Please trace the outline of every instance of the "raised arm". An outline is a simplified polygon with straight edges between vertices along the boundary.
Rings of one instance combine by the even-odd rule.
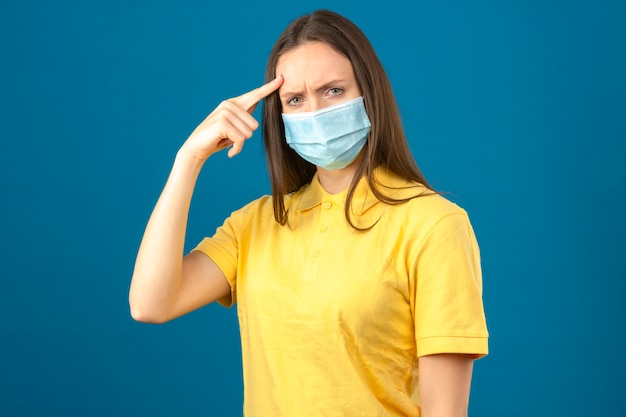
[[[228,282],[216,264],[206,255],[194,252],[184,257],[184,241],[190,203],[198,176],[204,163],[213,154],[228,147],[229,158],[241,152],[244,143],[258,127],[258,123],[251,115],[258,102],[279,88],[283,81],[280,76],[270,82],[238,97],[224,101],[197,127],[179,150],[166,184],[148,222],[137,256],[129,294],[131,314],[135,320],[154,323],[166,322],[214,301],[228,294],[230,290]]]

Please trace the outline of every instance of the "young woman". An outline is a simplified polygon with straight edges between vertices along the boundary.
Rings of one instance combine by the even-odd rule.
[[[479,250],[466,212],[433,191],[411,157],[389,81],[367,38],[352,22],[330,11],[319,11],[292,21],[277,41],[268,60],[265,85],[238,97],[223,101],[195,130],[179,150],[166,185],[148,223],[137,258],[130,291],[131,314],[138,321],[162,323],[215,301],[227,306],[237,303],[242,342],[246,416],[465,416],[467,412],[473,360],[487,354],[487,332],[482,302]],[[192,252],[183,257],[184,238],[191,197],[200,169],[213,153],[229,147],[228,156],[236,156],[259,125],[250,114],[263,98],[263,132],[273,196],[263,196],[232,214],[211,238],[204,239]]]

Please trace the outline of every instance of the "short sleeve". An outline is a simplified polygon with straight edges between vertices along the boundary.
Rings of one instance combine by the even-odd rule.
[[[210,257],[216,264],[224,274],[231,288],[231,294],[217,301],[228,308],[236,302],[237,269],[239,253],[238,249],[239,245],[240,228],[244,219],[242,213],[239,211],[231,214],[217,230],[213,236],[204,239],[192,250],[201,252]]]
[[[482,278],[479,249],[473,229],[465,212],[457,212],[445,216],[433,225],[418,245],[412,267],[413,278],[412,303],[418,356],[445,353],[471,354],[481,357],[488,353],[488,335],[482,297]]]

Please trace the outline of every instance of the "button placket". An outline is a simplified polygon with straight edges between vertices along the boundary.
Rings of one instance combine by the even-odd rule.
[[[317,273],[320,261],[323,257],[323,252],[329,238],[329,225],[332,224],[333,218],[335,214],[333,209],[338,207],[330,201],[323,201],[321,205],[321,210],[319,213],[319,222],[311,246],[306,268],[306,276],[305,280],[310,281],[317,280]]]
[[[316,245],[313,252],[314,256],[318,256],[325,245],[328,238],[327,233],[330,224],[334,215],[333,210],[337,206],[331,201],[324,201],[322,204],[323,211],[320,214],[320,224],[318,229],[320,233],[315,240]]]

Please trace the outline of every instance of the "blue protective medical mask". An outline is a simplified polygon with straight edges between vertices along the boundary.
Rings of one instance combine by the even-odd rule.
[[[354,161],[365,144],[371,125],[365,109],[363,98],[359,97],[352,100],[311,112],[282,114],[287,144],[299,154],[302,158],[315,165],[328,170],[334,170],[344,168]]]

